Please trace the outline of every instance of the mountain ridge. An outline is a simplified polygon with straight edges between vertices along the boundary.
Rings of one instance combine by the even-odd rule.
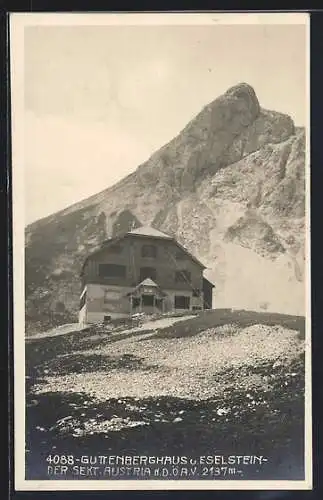
[[[77,275],[82,259],[105,239],[140,225],[150,225],[174,237],[208,266],[207,277],[216,282],[215,305],[274,310],[278,312],[304,313],[305,169],[305,127],[296,127],[289,115],[261,108],[253,87],[244,83],[235,86],[203,108],[174,138],[153,154],[133,172],[113,185],[83,200],[27,226],[26,231],[26,300],[28,323],[38,320],[37,309],[40,305],[48,316],[57,318],[57,304],[66,317],[75,319],[79,292]],[[250,272],[251,284],[249,288],[247,276],[234,265],[238,259]],[[263,274],[264,286],[256,285],[256,272]],[[239,284],[234,292],[234,283]]]

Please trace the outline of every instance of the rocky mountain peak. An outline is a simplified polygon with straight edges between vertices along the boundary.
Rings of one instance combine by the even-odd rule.
[[[227,96],[239,100],[243,100],[246,104],[250,112],[253,117],[253,120],[257,118],[260,112],[260,105],[257,96],[253,87],[246,83],[240,83],[230,88],[226,91],[225,96]]]

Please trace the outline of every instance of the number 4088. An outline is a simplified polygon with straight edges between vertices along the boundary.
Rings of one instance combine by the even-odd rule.
[[[74,465],[74,456],[72,455],[61,455],[55,454],[57,455],[51,455],[47,456],[46,460],[49,464],[60,465]]]

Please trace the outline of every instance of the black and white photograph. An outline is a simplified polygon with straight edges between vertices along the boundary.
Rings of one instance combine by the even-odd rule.
[[[309,158],[309,18],[305,13],[230,14],[216,13],[65,14],[25,13],[10,14],[10,45],[12,134],[15,450],[15,481],[17,490],[308,489],[312,488]]]

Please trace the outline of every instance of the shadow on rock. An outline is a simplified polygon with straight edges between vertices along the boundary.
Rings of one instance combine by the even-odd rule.
[[[154,367],[153,366],[144,364],[144,360],[137,356],[130,354],[124,354],[120,356],[111,356],[100,354],[72,354],[51,359],[36,365],[33,368],[33,379],[47,375],[58,375],[62,376],[72,373],[88,373],[102,371],[106,373],[113,369],[134,370],[148,370]]]

